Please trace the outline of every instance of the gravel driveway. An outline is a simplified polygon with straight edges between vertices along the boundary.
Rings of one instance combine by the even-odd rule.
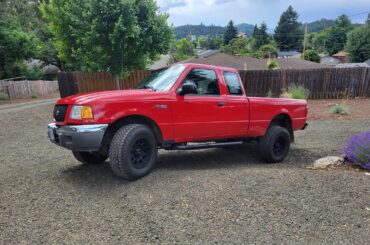
[[[353,133],[370,129],[370,120],[342,121],[313,121],[306,130],[296,134],[296,143],[286,161],[280,164],[263,164],[258,158],[253,144],[234,149],[212,149],[187,152],[160,152],[158,165],[153,173],[135,182],[128,182],[114,176],[107,164],[96,166],[84,166],[79,164],[69,152],[51,144],[46,137],[46,126],[51,120],[52,105],[41,105],[37,107],[0,114],[0,244],[83,244],[182,243],[293,244],[370,244],[370,211],[365,208],[370,206],[370,177],[363,172],[343,169],[316,171],[305,168],[319,157],[335,154],[346,138]]]

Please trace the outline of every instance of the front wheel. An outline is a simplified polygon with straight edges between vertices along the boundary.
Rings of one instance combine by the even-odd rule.
[[[104,156],[100,154],[97,152],[83,152],[73,151],[72,153],[77,160],[85,164],[92,164],[92,165],[104,163],[107,158],[107,156]]]
[[[279,126],[271,126],[268,130],[264,136],[260,139],[259,144],[259,153],[261,158],[265,161],[269,163],[273,163],[280,162],[285,158],[289,151],[290,147],[290,135],[287,129]]]
[[[116,132],[111,143],[109,153],[110,162],[109,163],[114,173],[119,176],[129,180],[134,180],[144,176],[149,173],[150,173],[154,166],[157,158],[157,152],[158,152],[156,139],[151,129],[144,125],[136,124],[130,124],[123,127]]]

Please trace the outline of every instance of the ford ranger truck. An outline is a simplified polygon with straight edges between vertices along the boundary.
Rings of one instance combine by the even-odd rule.
[[[70,150],[76,159],[85,164],[95,164],[104,163],[109,157],[109,165],[115,174],[129,180],[135,180],[151,172],[155,165],[159,149],[172,150],[189,150],[213,147],[223,147],[242,144],[251,140],[258,141],[259,156],[266,162],[273,163],[283,161],[290,149],[290,144],[294,139],[294,131],[305,129],[308,109],[306,100],[247,97],[237,69],[227,68],[196,64],[177,64],[155,72],[146,78],[134,89],[97,92],[70,96],[57,101],[53,114],[55,123],[48,124],[48,136],[53,143]]]

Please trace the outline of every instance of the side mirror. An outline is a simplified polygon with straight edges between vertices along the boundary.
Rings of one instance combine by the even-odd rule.
[[[194,94],[198,93],[197,92],[196,85],[193,83],[184,83],[178,92],[179,95]]]

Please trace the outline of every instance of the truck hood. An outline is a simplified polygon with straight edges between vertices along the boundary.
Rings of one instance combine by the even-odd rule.
[[[56,104],[64,104],[87,105],[92,105],[102,103],[106,103],[124,101],[152,100],[154,99],[163,98],[164,96],[169,94],[169,92],[159,92],[153,91],[149,89],[134,89],[130,90],[118,90],[97,92],[81,94],[73,95],[59,100]]]

